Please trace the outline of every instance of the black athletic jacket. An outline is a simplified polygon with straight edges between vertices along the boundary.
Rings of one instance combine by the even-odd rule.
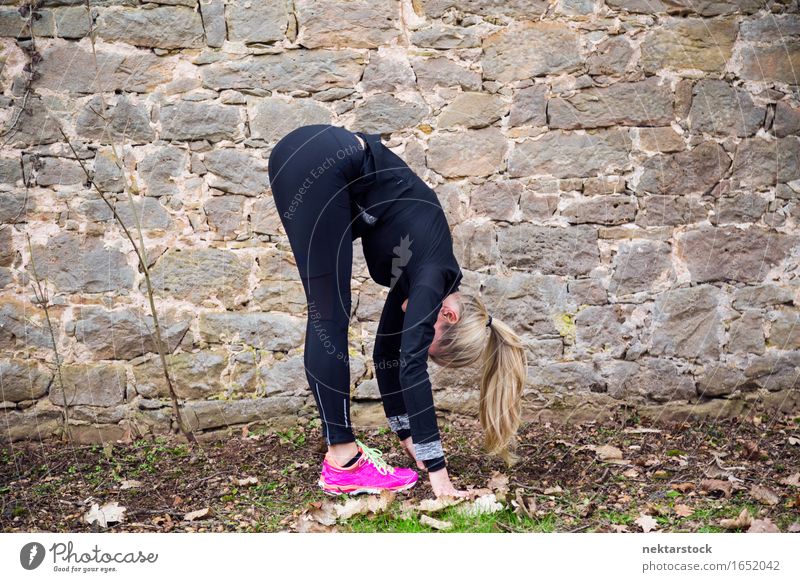
[[[364,139],[371,154],[365,162],[364,177],[350,187],[353,206],[353,239],[360,237],[371,278],[390,289],[379,323],[373,355],[384,407],[390,426],[402,439],[412,435],[417,459],[424,461],[429,471],[444,468],[445,461],[436,418],[431,385],[427,370],[428,349],[434,337],[434,328],[444,297],[458,290],[462,277],[462,272],[453,254],[452,238],[445,214],[434,191],[408,167],[406,163],[381,142],[380,135],[355,132]],[[407,308],[404,313],[400,305],[408,298]]]

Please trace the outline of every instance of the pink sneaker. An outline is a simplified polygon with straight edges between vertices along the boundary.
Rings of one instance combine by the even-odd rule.
[[[357,439],[356,444],[361,452],[361,456],[354,466],[344,468],[338,465],[327,453],[323,461],[321,475],[318,483],[325,492],[331,495],[369,493],[379,493],[384,490],[399,491],[405,490],[414,486],[418,479],[418,475],[413,469],[397,468],[391,467],[383,460],[381,451],[367,447]]]

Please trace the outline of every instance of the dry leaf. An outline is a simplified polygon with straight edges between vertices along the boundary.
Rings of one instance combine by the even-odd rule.
[[[211,516],[211,511],[209,507],[205,508],[186,513],[183,519],[186,521],[192,521],[203,518]]]
[[[461,503],[465,501],[465,498],[459,497],[442,496],[435,499],[423,499],[416,507],[416,509],[421,512],[432,513],[438,512],[447,507]]]
[[[787,532],[792,533],[800,533],[800,522],[795,521],[788,527]]]
[[[659,433],[662,431],[660,429],[648,428],[643,428],[639,427],[635,428],[628,427],[623,430],[624,433],[633,434]]]
[[[780,481],[781,484],[791,486],[800,487],[800,472],[797,472],[792,475]]]
[[[516,491],[515,500],[511,502],[515,509],[515,513],[519,515],[520,513],[530,518],[534,518],[537,510],[537,505],[535,497],[527,497],[523,495],[523,489],[519,488]]]
[[[480,497],[460,508],[460,513],[467,515],[474,516],[482,514],[486,514],[495,513],[503,509],[503,505],[497,501],[496,496],[492,493]]]
[[[676,504],[674,507],[675,514],[681,517],[687,517],[691,516],[694,512],[694,510],[688,506],[684,504]]]
[[[142,483],[136,480],[123,480],[120,485],[120,490],[124,490],[141,487]]]
[[[676,490],[682,493],[686,493],[695,490],[695,484],[691,482],[685,482],[683,483],[673,484],[672,489]]]
[[[768,505],[775,505],[779,503],[780,499],[776,493],[767,487],[758,485],[755,485],[750,490],[750,496],[761,503]]]
[[[450,521],[438,520],[429,516],[425,514],[422,514],[419,519],[420,523],[428,526],[432,528],[437,530],[446,531],[452,529],[453,525]]]
[[[623,476],[624,476],[628,478],[634,478],[639,476],[639,472],[634,468],[630,468],[623,472]]]
[[[620,449],[611,445],[604,445],[600,446],[588,445],[586,448],[595,452],[599,460],[609,462],[618,461],[622,461],[623,455]]]
[[[747,509],[745,507],[736,518],[730,519],[724,519],[720,520],[720,526],[729,530],[736,530],[743,529],[750,526],[752,522],[752,519]]]
[[[92,504],[91,509],[84,514],[84,521],[89,524],[96,523],[102,527],[108,527],[108,524],[121,522],[124,518],[125,507],[119,506],[117,502],[113,501],[105,504],[101,507],[96,503]]]
[[[800,438],[794,437],[789,437],[788,440],[789,444],[792,445],[800,445]]]
[[[768,518],[758,519],[753,520],[751,525],[747,532],[750,533],[779,533],[780,531],[776,525]]]
[[[506,475],[496,471],[493,471],[492,475],[487,484],[487,488],[499,492],[504,492],[508,491],[508,487],[509,477]]]
[[[640,527],[644,533],[647,533],[658,527],[657,521],[652,517],[648,515],[644,514],[640,514],[640,516],[633,522],[640,526]]]
[[[614,524],[610,527],[617,533],[625,533],[629,532],[628,526],[627,525],[619,524]]]
[[[346,520],[357,514],[376,514],[386,510],[390,506],[397,493],[393,491],[383,490],[380,495],[371,495],[360,498],[349,498],[342,504],[337,504],[334,507],[338,520]]]
[[[249,477],[241,479],[233,479],[239,486],[255,485],[259,483],[258,477],[253,476],[254,477]]]
[[[717,479],[705,479],[700,482],[700,490],[710,493],[716,492],[720,492],[727,498],[731,497],[732,489],[732,484],[728,481],[724,481]]]
[[[553,495],[564,492],[563,491],[563,490],[560,486],[556,485],[557,486],[546,488],[543,492],[544,495]]]

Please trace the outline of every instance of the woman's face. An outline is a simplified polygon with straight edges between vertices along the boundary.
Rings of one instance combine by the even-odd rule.
[[[433,340],[427,353],[436,355],[438,348],[438,342],[445,326],[457,322],[460,315],[458,307],[457,296],[458,292],[445,296],[436,321],[434,325],[435,333]],[[408,300],[407,298],[402,304],[402,308],[405,313]]]

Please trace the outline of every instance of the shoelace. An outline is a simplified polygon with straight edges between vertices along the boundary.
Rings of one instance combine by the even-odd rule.
[[[390,474],[394,474],[395,469],[388,464],[383,458],[383,452],[377,449],[368,447],[358,439],[355,440],[356,444],[361,448],[362,454],[369,462],[375,466],[379,473],[383,475]]]

